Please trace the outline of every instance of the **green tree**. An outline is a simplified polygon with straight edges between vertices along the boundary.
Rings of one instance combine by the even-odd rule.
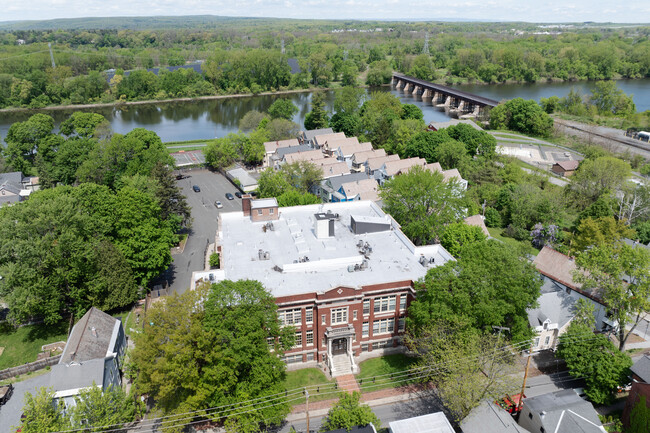
[[[239,129],[243,131],[250,131],[257,128],[260,124],[261,121],[267,117],[265,113],[262,113],[256,110],[251,110],[245,114],[242,118],[239,123]]]
[[[273,118],[281,118],[289,120],[292,120],[294,116],[298,111],[298,107],[295,106],[290,100],[285,98],[275,100],[268,110],[269,115]]]
[[[366,141],[370,141],[376,147],[383,147],[389,140],[393,132],[393,122],[401,118],[403,112],[401,103],[397,97],[388,92],[373,92],[370,99],[365,102],[360,109],[362,138]]]
[[[423,113],[421,109],[417,106],[413,104],[402,104],[402,110],[401,119],[408,119],[423,120]]]
[[[291,408],[280,400],[271,406],[264,403],[267,396],[279,394],[284,388],[285,363],[277,356],[294,344],[294,328],[288,327],[280,328],[274,298],[257,281],[223,281],[217,284],[199,286],[196,290],[169,297],[165,303],[156,304],[147,311],[145,331],[136,335],[136,346],[131,355],[138,375],[138,388],[140,392],[151,395],[165,415],[234,404],[252,400],[260,401],[249,406],[245,412],[219,415],[219,421],[226,419],[225,424],[228,431],[247,432],[258,431],[260,423],[271,424],[281,422]],[[274,342],[271,347],[274,351],[269,350],[269,341]]]
[[[633,433],[642,433],[650,431],[650,408],[648,408],[646,400],[646,396],[641,395],[638,402],[635,403],[630,414],[629,430],[626,430],[626,432]]]
[[[521,98],[515,98],[499,105],[490,111],[490,127],[493,129],[508,129],[525,133],[546,137],[552,133],[553,121],[547,113],[533,100],[525,100]]]
[[[463,196],[458,185],[455,180],[444,181],[441,173],[428,171],[420,167],[414,167],[408,172],[397,176],[384,184],[380,191],[385,211],[394,217],[401,226],[404,233],[417,245],[421,245],[431,243],[442,235],[445,226],[456,221],[464,211]]]
[[[584,206],[591,204],[606,194],[615,192],[621,187],[630,175],[631,169],[628,163],[617,158],[611,157],[601,157],[594,159],[588,159],[583,161],[576,172],[572,177],[569,187],[569,191],[578,203]]]
[[[32,116],[26,121],[13,123],[9,129],[5,138],[7,145],[4,151],[7,162],[14,170],[21,171],[26,174],[29,174],[34,163],[34,159],[42,146],[53,136],[54,121],[51,116],[39,113]]]
[[[321,431],[328,431],[340,429],[346,429],[349,433],[354,426],[366,426],[370,424],[374,425],[376,430],[381,429],[381,422],[377,416],[373,413],[371,408],[367,405],[360,403],[361,394],[356,391],[350,394],[348,393],[341,393],[338,401],[328,412],[327,419],[321,427]]]
[[[635,233],[633,229],[626,225],[624,221],[617,220],[610,216],[594,219],[590,217],[583,219],[578,226],[571,243],[577,252],[585,251],[591,247],[616,242],[625,238],[629,238],[633,237]]]
[[[416,353],[419,358],[417,365],[425,371],[433,371],[422,380],[435,383],[438,394],[447,410],[459,421],[466,416],[487,397],[509,394],[516,386],[511,374],[514,357],[506,351],[495,349],[504,346],[505,341],[499,337],[488,334],[484,335],[476,331],[461,317],[456,321],[449,321],[438,320],[428,323],[415,335],[409,330],[406,335],[405,341],[410,350]]]
[[[281,171],[285,176],[290,185],[302,192],[309,192],[312,188],[314,186],[319,183],[323,176],[322,169],[309,161],[298,161],[293,163],[285,164],[281,167]]]
[[[357,135],[360,129],[361,125],[361,120],[360,116],[356,113],[336,112],[330,120],[329,125],[335,132],[342,132],[349,137]]]
[[[629,373],[629,368],[632,364],[630,357],[625,353],[621,352],[611,343],[607,337],[601,334],[596,334],[587,326],[578,323],[570,325],[569,329],[560,338],[557,351],[557,355],[565,360],[572,376],[584,378],[586,384],[585,393],[590,400],[597,404],[605,404],[610,402],[617,387],[627,381],[627,377]]]
[[[238,156],[237,152],[232,143],[224,138],[220,138],[213,141],[209,142],[204,151],[207,164],[214,169],[218,170],[222,170],[230,166],[237,160]]]
[[[128,423],[134,421],[136,412],[136,405],[134,399],[126,394],[122,389],[110,387],[109,389],[105,390],[97,386],[93,386],[82,390],[75,397],[75,404],[72,408],[68,409],[68,415],[71,420],[73,425],[88,425],[88,431],[99,432],[112,430],[113,426]],[[126,431],[126,428],[122,429],[118,428],[118,431]],[[110,426],[103,428],[99,426]]]
[[[636,113],[636,107],[631,96],[626,95],[622,90],[618,88],[615,81],[598,81],[592,91],[592,95],[589,102],[594,105],[601,114],[611,114],[624,116]]]
[[[430,81],[435,80],[436,76],[435,70],[435,66],[432,61],[430,56],[426,54],[421,54],[416,56],[412,64],[409,74],[410,75],[423,80]]]
[[[458,168],[462,173],[466,167],[470,164],[471,158],[464,143],[454,140],[448,140],[442,142],[434,148],[433,155],[433,160],[434,160],[440,163],[443,169],[447,169]]]
[[[266,135],[265,141],[277,141],[297,137],[299,129],[299,125],[289,120],[282,118],[276,118],[268,122],[263,128]]]
[[[578,282],[582,283],[585,290],[595,289],[598,297],[602,299],[608,308],[612,319],[617,325],[617,336],[619,343],[619,349],[622,351],[630,334],[650,310],[650,279],[648,274],[650,267],[650,254],[643,248],[635,248],[627,245],[623,242],[617,242],[598,245],[577,256],[576,263],[581,272],[575,272],[574,279]]]
[[[275,170],[271,168],[268,168],[261,172],[258,182],[258,188],[260,197],[264,198],[269,197],[278,197],[292,188],[284,172]]]
[[[392,78],[392,69],[388,61],[384,60],[380,60],[371,63],[368,71],[366,77],[366,84],[370,86],[379,86],[384,84],[388,84]]]
[[[135,301],[139,294],[129,263],[113,243],[113,233],[118,204],[115,197],[107,187],[91,184],[85,184],[75,188],[59,187],[34,193],[27,202],[0,210],[0,219],[3,223],[0,233],[0,275],[4,276],[0,282],[0,293],[10,309],[9,318],[15,323],[23,323],[34,317],[42,317],[47,324],[57,323],[64,317],[80,317],[91,306],[106,310],[127,305]],[[134,230],[138,230],[138,221],[131,221]]]
[[[63,412],[63,403],[53,404],[54,391],[46,388],[40,388],[36,394],[26,392],[24,399],[25,403],[23,409],[24,418],[21,419],[21,432],[30,433],[41,433],[56,432],[72,428],[70,421],[65,416]]]
[[[462,247],[457,261],[449,261],[444,265],[430,269],[424,279],[423,290],[409,308],[407,323],[415,336],[430,323],[440,320],[452,323],[460,323],[465,320],[470,327],[478,332],[492,332],[492,326],[509,326],[513,341],[521,341],[531,337],[526,310],[535,305],[540,293],[541,281],[536,270],[524,257],[500,242],[489,240],[484,242],[471,243]]]
[[[69,118],[62,122],[59,129],[61,133],[69,137],[70,136],[75,135],[82,138],[91,138],[95,137],[99,129],[106,129],[109,127],[107,121],[104,116],[96,113],[87,113],[76,111]]]
[[[277,197],[278,205],[281,207],[296,206],[301,205],[316,204],[321,203],[321,200],[316,196],[310,193],[302,193],[294,189],[288,189],[278,196]]]
[[[421,131],[414,135],[408,142],[405,147],[404,152],[404,157],[419,157],[424,159],[429,163],[437,161],[436,156],[438,147],[447,142],[452,142],[456,141],[449,136],[445,130],[439,131]]]
[[[444,129],[450,137],[465,144],[469,153],[471,156],[480,155],[489,158],[493,157],[496,153],[496,140],[493,136],[482,130],[478,130],[467,124],[458,124]]]
[[[325,109],[324,95],[321,93],[315,93],[312,98],[312,109],[305,117],[304,124],[306,129],[309,130],[325,128],[329,125],[329,118]]]
[[[116,215],[115,226],[115,244],[130,265],[137,283],[144,286],[167,267],[172,262],[170,248],[175,244],[175,238],[170,224],[160,218],[161,209],[154,199],[146,194],[131,187],[126,187],[119,190],[116,197],[118,205],[115,210]]]
[[[468,225],[463,222],[460,222],[451,224],[445,228],[442,236],[440,240],[442,245],[452,256],[457,257],[464,246],[473,243],[484,241],[486,237],[481,228],[476,226],[472,226]]]

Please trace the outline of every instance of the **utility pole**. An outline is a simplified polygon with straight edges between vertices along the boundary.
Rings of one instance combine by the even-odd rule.
[[[53,55],[52,47],[51,46],[51,42],[48,42],[48,46],[50,54],[51,59],[52,67],[54,70],[56,68],[55,61]]]
[[[517,406],[517,414],[519,414],[521,410],[523,403],[523,398],[525,390],[528,373],[531,359],[532,358],[533,344],[533,340],[532,339],[530,348],[526,365],[525,372],[523,380],[522,389],[519,398],[519,402]]]
[[[285,54],[285,40],[283,39],[281,39],[281,53],[284,54]]]
[[[310,433],[310,427],[309,408],[309,393],[305,386],[304,391],[305,389],[306,403],[306,433]]]

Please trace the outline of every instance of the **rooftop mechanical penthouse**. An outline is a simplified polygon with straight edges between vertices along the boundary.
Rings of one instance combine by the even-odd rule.
[[[253,200],[244,195],[241,212],[220,213],[215,245],[220,255],[220,269],[193,273],[192,287],[202,281],[253,279],[261,282],[276,297],[281,323],[296,327],[296,346],[283,356],[287,363],[306,367],[319,363],[327,367],[333,375],[356,372],[358,356],[378,355],[400,344],[406,310],[415,293],[413,282],[425,276],[428,269],[454,259],[441,245],[416,246],[402,233],[398,224],[372,201],[358,201],[278,208],[276,199]]]

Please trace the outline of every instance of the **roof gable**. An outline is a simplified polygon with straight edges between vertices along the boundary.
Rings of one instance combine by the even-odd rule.
[[[114,340],[114,331],[117,325],[121,326],[121,321],[101,311],[93,306],[74,326],[72,331],[69,337],[60,360],[58,364],[64,364],[72,362],[82,362],[99,358],[104,358],[109,350],[113,350]]]

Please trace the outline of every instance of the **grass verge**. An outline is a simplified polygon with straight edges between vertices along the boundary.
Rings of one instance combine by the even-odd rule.
[[[331,385],[335,383],[335,380],[328,380],[325,375],[320,369],[314,368],[307,368],[286,372],[285,387],[286,390],[294,390],[299,388],[308,387],[316,385],[321,385],[325,384],[324,389],[310,390],[310,402],[336,398],[336,395],[332,393],[332,389]],[[295,404],[300,404],[305,402],[296,401]],[[320,393],[328,393],[325,395]]]
[[[504,228],[488,228],[490,235],[494,238],[514,248],[521,249],[527,254],[536,255],[540,252],[530,244],[530,242],[523,241],[519,241],[515,239],[509,237],[503,236]]]
[[[391,375],[397,375],[405,370],[411,368],[417,359],[401,354],[393,354],[371,359],[359,363],[360,372],[356,377],[357,381],[362,392],[368,392],[388,388],[394,388],[412,383],[411,381],[403,380],[407,377],[397,377],[391,378]]]
[[[47,325],[43,324],[23,326],[16,329],[7,323],[0,325],[0,346],[4,347],[4,351],[0,357],[0,370],[16,366],[35,361],[37,356],[41,351],[41,347],[46,344],[67,340],[67,336],[68,322],[64,320],[54,325]]]

